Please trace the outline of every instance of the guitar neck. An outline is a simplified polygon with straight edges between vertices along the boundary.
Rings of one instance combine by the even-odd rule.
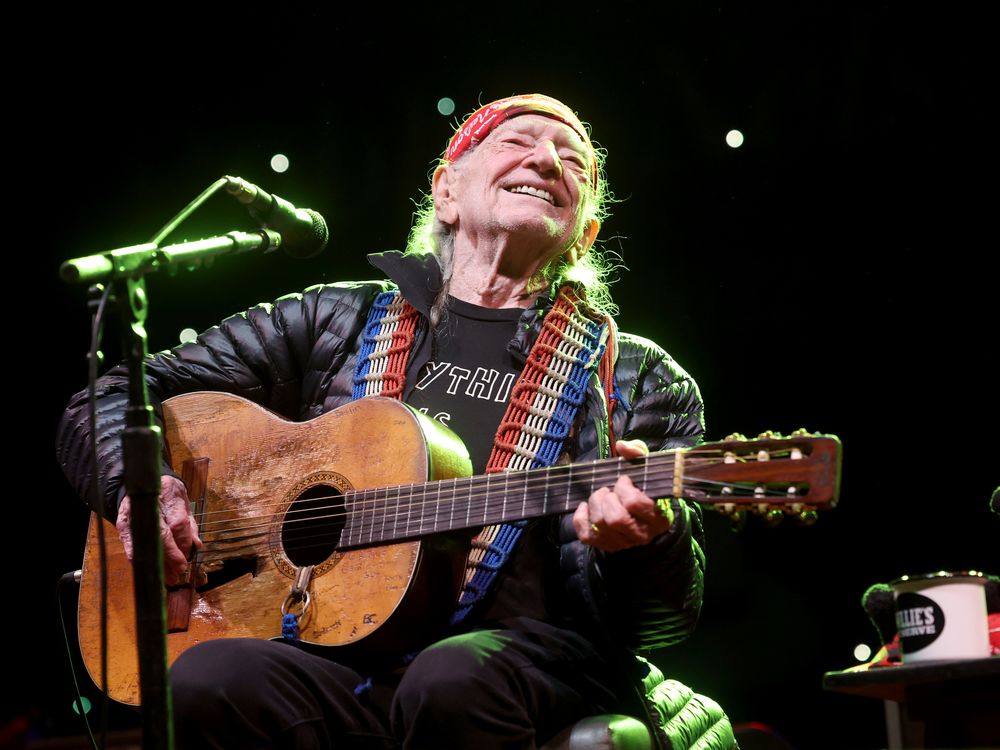
[[[801,434],[785,437],[766,433],[754,441],[737,436],[720,442],[656,453],[637,459],[616,458],[516,472],[510,472],[356,491],[344,494],[345,518],[338,548],[346,549],[416,538],[432,534],[570,512],[600,487],[609,486],[624,474],[649,497],[681,497],[731,513],[747,510],[773,518],[790,510],[804,520],[816,510],[835,507],[839,494],[840,442],[836,437]]]

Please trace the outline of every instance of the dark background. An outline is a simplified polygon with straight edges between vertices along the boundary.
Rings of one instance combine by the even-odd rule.
[[[51,457],[55,426],[67,398],[84,385],[88,322],[83,290],[59,283],[56,269],[67,258],[146,241],[164,222],[221,174],[237,174],[326,217],[333,237],[325,254],[302,263],[275,256],[224,259],[196,274],[151,278],[150,348],[172,347],[181,328],[203,329],[232,312],[317,282],[374,277],[365,253],[403,247],[415,201],[459,117],[495,98],[534,90],[556,96],[580,112],[609,156],[606,172],[619,201],[600,235],[627,267],[615,288],[622,328],[658,340],[699,381],[707,405],[708,437],[802,427],[837,434],[845,444],[841,504],[813,527],[749,525],[737,535],[719,515],[709,518],[707,593],[701,625],[689,642],[655,655],[663,670],[720,701],[734,722],[764,721],[800,748],[877,747],[886,745],[881,704],[822,691],[822,672],[849,666],[856,643],[878,644],[859,601],[869,584],[938,569],[999,571],[1000,520],[986,505],[1000,478],[996,465],[996,345],[993,135],[986,105],[996,87],[984,85],[984,19],[952,9],[945,17],[886,3],[851,11],[828,4],[768,11],[731,3],[650,13],[618,2],[613,9],[492,7],[403,16],[372,7],[357,25],[315,10],[205,16],[205,10],[156,19],[156,32],[125,17],[60,16],[58,34],[38,34],[35,54],[18,61],[8,89],[20,133],[7,162],[26,189],[32,232],[16,245],[9,278],[8,385],[14,441],[8,572],[16,582],[5,609],[5,700],[0,718],[5,737],[77,734],[54,600],[54,580],[79,566],[87,515]],[[238,206],[219,195],[177,235],[193,239],[253,226]],[[275,175],[267,164],[276,151],[291,158],[290,171]],[[434,106],[442,95],[456,100],[456,115],[443,118]],[[723,138],[732,127],[746,134],[743,148],[730,149]],[[136,725],[129,712],[115,711],[115,727]],[[111,23],[129,23],[128,33],[109,32]],[[118,359],[113,336],[104,351]]]

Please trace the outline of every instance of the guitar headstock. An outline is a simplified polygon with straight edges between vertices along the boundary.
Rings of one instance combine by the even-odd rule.
[[[760,514],[771,523],[777,523],[786,515],[793,515],[806,524],[816,520],[817,511],[835,507],[839,498],[841,443],[836,436],[811,434],[802,429],[788,436],[766,431],[753,440],[734,433],[722,441],[700,445],[683,452],[684,496],[701,504],[707,504],[738,521],[748,513]]]

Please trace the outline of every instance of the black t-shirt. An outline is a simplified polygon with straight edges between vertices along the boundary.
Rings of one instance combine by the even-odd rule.
[[[469,451],[474,473],[484,474],[492,448],[496,430],[506,409],[511,391],[521,369],[507,349],[523,311],[519,308],[490,309],[481,307],[450,297],[445,330],[437,333],[434,360],[424,366],[409,400],[410,404],[448,427],[461,437]]]
[[[445,330],[438,333],[435,344],[435,357],[422,370],[418,381],[408,400],[411,405],[446,425],[461,437],[469,451],[475,474],[484,473],[491,452],[496,431],[506,410],[512,388],[521,372],[521,365],[506,348],[514,336],[523,308],[494,309],[484,308],[450,297]],[[508,563],[502,568],[490,593],[470,618],[478,623],[496,622],[510,617],[525,616],[550,621],[545,594],[558,579],[558,546],[554,538],[553,519],[543,518],[530,523],[519,540]]]

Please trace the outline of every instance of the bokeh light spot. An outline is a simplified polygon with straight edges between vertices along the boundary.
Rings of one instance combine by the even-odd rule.
[[[271,157],[270,164],[271,168],[278,173],[283,173],[289,169],[289,159],[284,155],[279,153]]]
[[[744,143],[744,135],[738,130],[733,129],[728,132],[725,137],[727,145],[728,145],[732,148],[739,148]]]

